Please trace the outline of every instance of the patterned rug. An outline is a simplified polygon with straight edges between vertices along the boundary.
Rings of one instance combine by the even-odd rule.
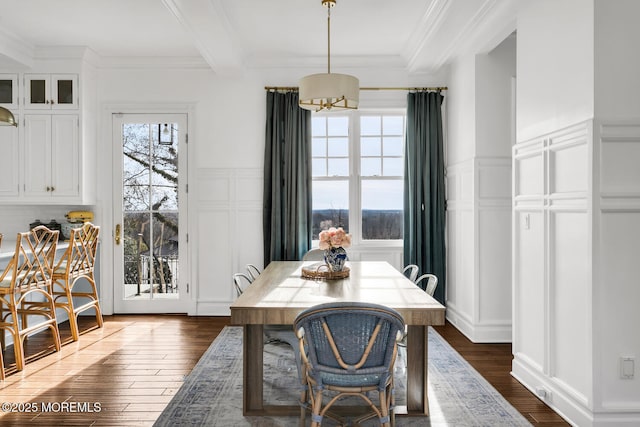
[[[219,426],[223,427],[240,426],[297,426],[298,417],[242,417],[242,327],[225,327],[199,361],[154,425],[158,427],[195,426]],[[458,427],[485,426],[527,426],[531,425],[434,330],[429,327],[429,397],[430,417],[396,417],[396,426],[454,426]],[[287,344],[265,344],[265,374],[264,391],[265,401],[269,403],[296,404],[298,393],[296,388],[297,374],[292,350]],[[404,404],[405,361],[401,352],[396,363],[396,404]],[[364,426],[380,425],[371,419]],[[334,425],[331,420],[325,418],[324,426]],[[307,416],[307,426],[311,417]]]

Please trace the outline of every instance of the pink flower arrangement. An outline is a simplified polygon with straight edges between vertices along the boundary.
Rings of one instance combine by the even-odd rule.
[[[339,247],[348,248],[351,243],[351,236],[344,231],[342,227],[337,228],[331,227],[330,229],[321,231],[319,234],[319,248],[325,250],[329,249],[332,247]]]

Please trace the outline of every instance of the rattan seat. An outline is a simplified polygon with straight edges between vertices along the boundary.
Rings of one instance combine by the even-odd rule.
[[[393,402],[393,368],[397,353],[397,342],[402,338],[404,329],[404,320],[398,312],[382,305],[351,302],[338,302],[317,305],[302,312],[294,322],[294,329],[299,339],[300,350],[304,368],[305,391],[301,395],[301,423],[306,417],[306,409],[312,410],[311,427],[321,426],[323,416],[329,416],[344,424],[344,419],[329,411],[334,403],[346,396],[357,396],[369,406],[371,412],[354,420],[357,423],[376,416],[383,426],[394,425]],[[378,391],[378,405],[371,399],[368,393]],[[324,402],[324,391],[334,392],[328,401]]]
[[[28,232],[18,233],[15,252],[4,271],[0,275],[0,324],[2,349],[5,349],[5,330],[9,331],[12,336],[15,356],[16,370],[23,370],[25,365],[24,340],[28,335],[51,328],[56,352],[60,350],[60,340],[53,298],[50,293],[53,271],[54,258],[58,240],[59,232],[50,230],[44,226],[39,226]],[[3,362],[0,378],[4,378],[4,364]]]
[[[76,342],[79,338],[80,333],[77,319],[79,314],[90,309],[94,309],[98,329],[103,326],[103,321],[94,274],[100,227],[88,222],[77,228],[72,229],[70,235],[69,246],[62,257],[56,263],[53,276],[52,291],[56,308],[63,308],[68,315],[72,338]],[[82,281],[89,284],[83,286]]]

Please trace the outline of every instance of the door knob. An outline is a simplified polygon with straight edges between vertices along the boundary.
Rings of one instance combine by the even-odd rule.
[[[119,245],[121,240],[121,225],[119,224],[117,224],[115,228],[115,241],[116,245]]]

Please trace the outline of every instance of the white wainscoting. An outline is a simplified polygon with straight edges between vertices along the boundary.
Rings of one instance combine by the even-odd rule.
[[[244,271],[247,263],[251,263],[261,268],[263,263],[262,212],[262,170],[254,169],[199,169],[197,173],[198,186],[197,193],[197,241],[192,243],[197,250],[195,255],[197,292],[196,315],[230,315],[229,307],[235,297],[232,281],[232,273]]]
[[[511,281],[511,158],[476,158],[447,167],[447,222],[448,244],[447,287],[447,319],[474,342],[512,342]]]
[[[197,200],[196,225],[198,232],[193,236],[192,247],[196,248],[195,260],[196,292],[196,315],[230,315],[229,306],[235,299],[235,292],[232,283],[232,274],[238,272],[245,272],[246,264],[251,263],[263,269],[262,203],[263,173],[261,169],[212,169],[197,170]],[[351,247],[348,252],[350,259],[354,261],[387,261],[401,271],[403,260],[403,246],[376,246],[369,244]]]
[[[594,181],[599,187],[599,193],[594,195],[594,238],[593,307],[594,329],[593,343],[594,353],[594,406],[597,413],[596,423],[602,425],[640,425],[640,368],[640,340],[637,329],[640,324],[640,284],[640,253],[638,246],[640,234],[640,119],[624,121],[599,120],[594,127]],[[622,380],[619,376],[619,361],[621,356],[636,357],[635,377],[631,380]]]
[[[634,379],[621,379],[620,374],[620,358],[626,356],[639,358],[640,350],[637,327],[640,323],[638,278],[640,274],[640,167],[640,119],[625,122],[599,119],[585,122],[518,144],[514,147],[514,278],[515,329],[513,375],[533,392],[542,387],[548,394],[542,399],[576,426],[619,426],[640,425],[640,392],[637,367]]]
[[[541,387],[547,393],[543,400],[569,419],[585,421],[588,417],[588,406],[592,388],[591,265],[591,214],[590,203],[591,179],[592,121],[587,121],[514,145],[513,273],[514,291],[514,310],[513,375],[534,392]]]

